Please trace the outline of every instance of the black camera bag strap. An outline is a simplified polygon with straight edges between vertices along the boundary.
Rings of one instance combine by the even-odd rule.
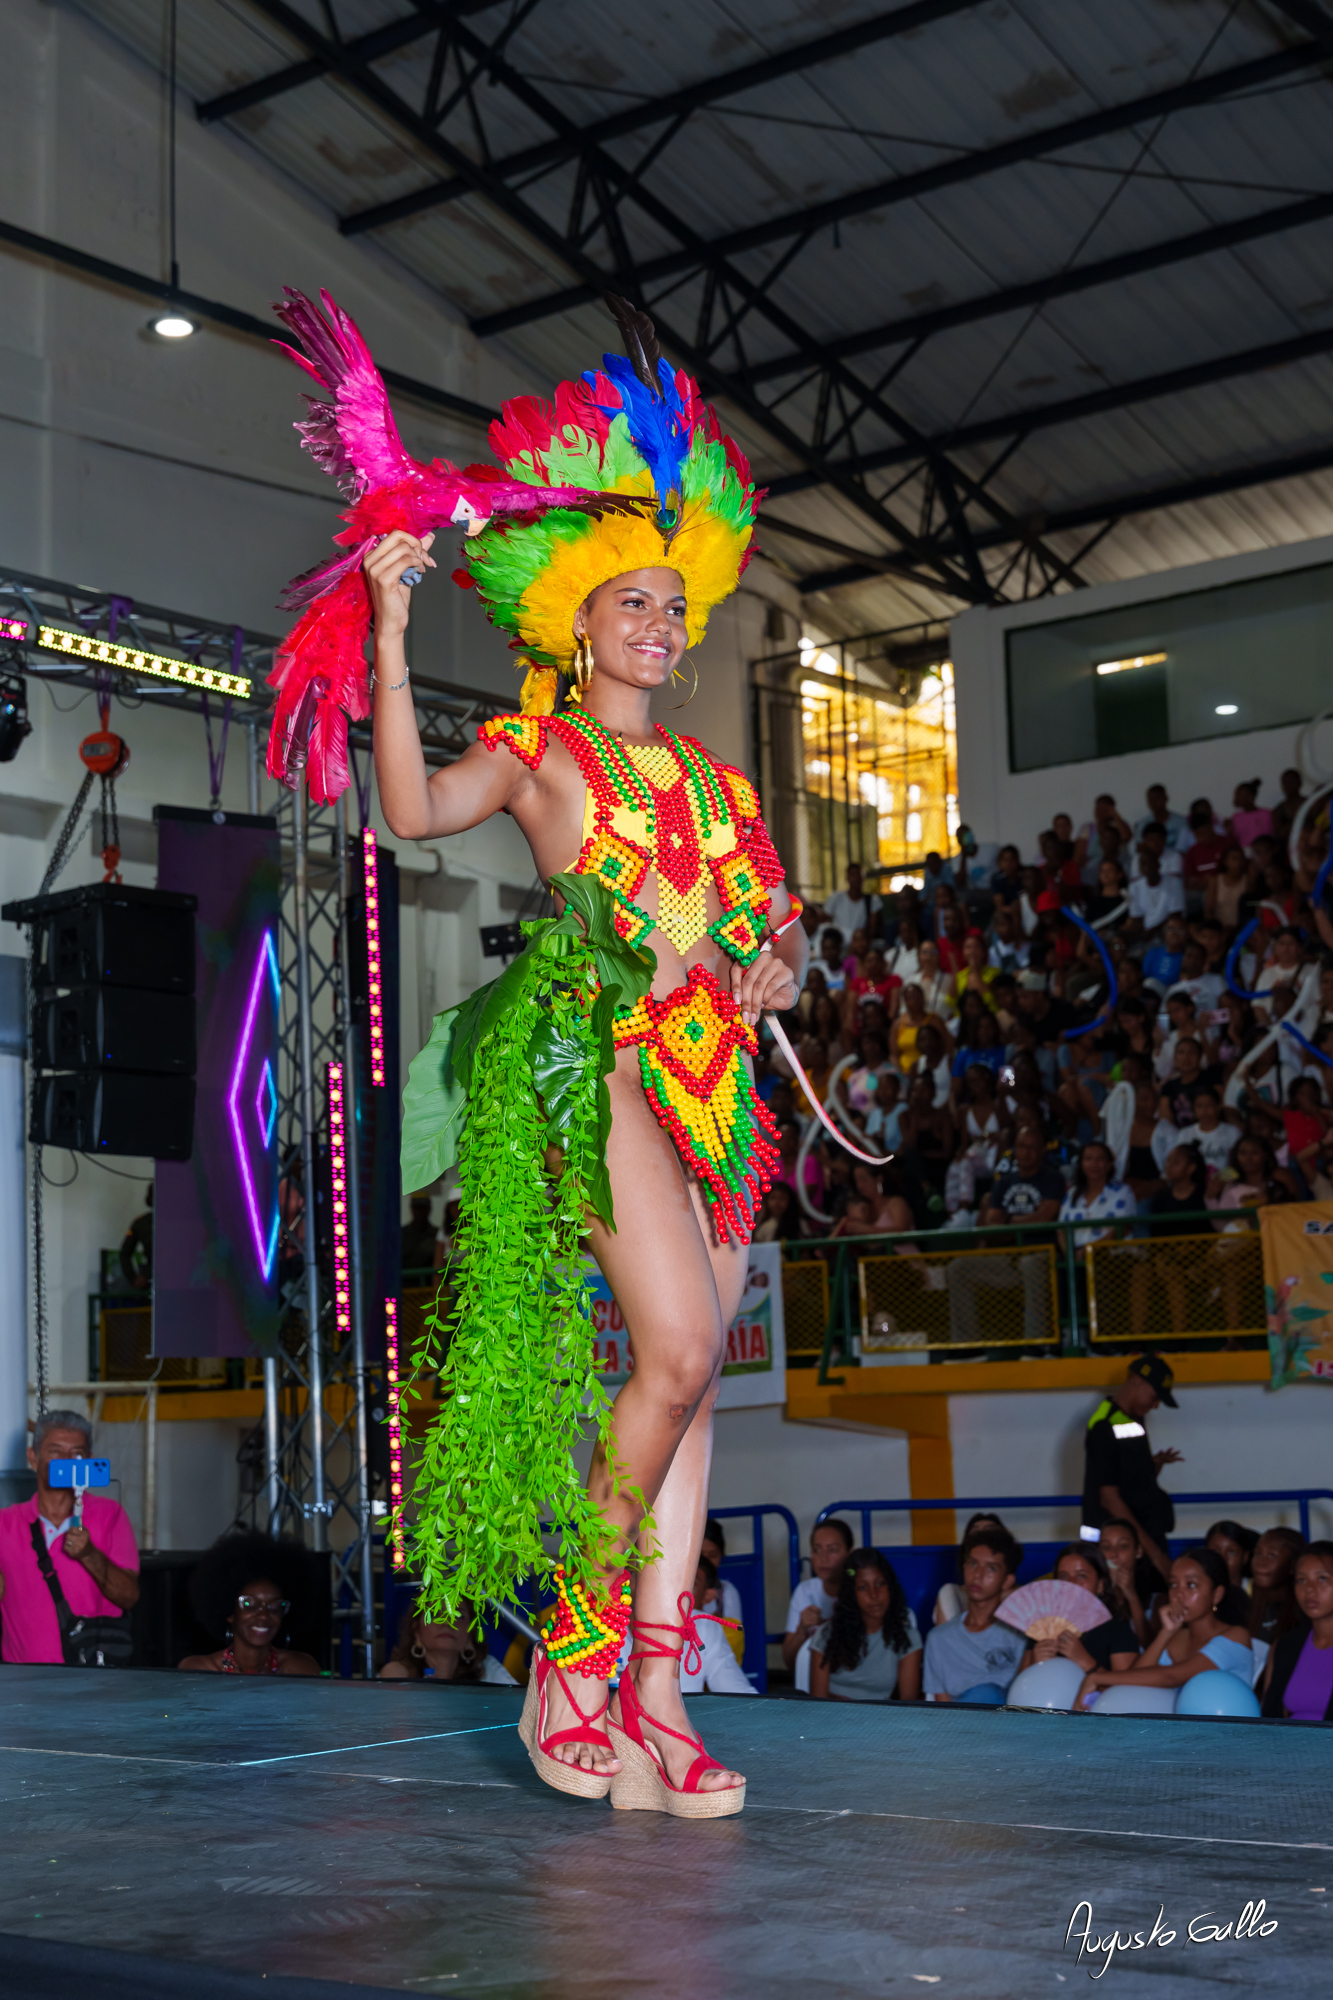
[[[31,1524],[31,1538],[39,1570],[50,1593],[57,1616],[64,1664],[79,1667],[97,1667],[127,1664],[132,1654],[133,1643],[126,1618],[98,1618],[75,1615],[65,1595],[47,1545],[41,1521],[35,1518]]]

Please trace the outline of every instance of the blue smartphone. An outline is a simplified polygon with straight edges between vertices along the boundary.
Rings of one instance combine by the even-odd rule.
[[[48,1465],[48,1479],[51,1486],[80,1490],[90,1487],[103,1487],[110,1484],[109,1460],[105,1458],[84,1458],[52,1459]]]

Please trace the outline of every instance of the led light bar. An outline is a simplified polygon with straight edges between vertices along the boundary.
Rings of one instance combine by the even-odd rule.
[[[377,861],[374,830],[366,826],[362,836],[366,909],[370,1043],[370,1068],[372,1085],[383,1088],[386,1083],[384,1044]]]
[[[253,684],[251,678],[55,626],[43,624],[38,629],[37,646],[59,656],[157,678],[233,698],[250,699]]]
[[[26,619],[5,615],[0,618],[0,640],[15,643],[21,643],[26,639],[29,627]]]
[[[327,1070],[332,1190],[334,1297],[335,1323],[340,1334],[350,1338],[351,1328],[346,1145],[342,1064],[330,1061]]]
[[[1163,663],[1168,658],[1165,650],[1151,654],[1097,663],[1095,670],[1098,676],[1104,676]]]
[[[385,1297],[386,1362],[390,1469],[390,1519],[389,1538],[392,1568],[400,1571],[406,1564],[402,1519],[404,1497],[400,1405],[400,1383],[398,1359],[398,1303],[395,1298]]]

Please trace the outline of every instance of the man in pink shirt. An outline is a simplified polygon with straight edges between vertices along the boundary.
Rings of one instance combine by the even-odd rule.
[[[119,1504],[89,1493],[84,1497],[82,1525],[74,1520],[76,1495],[72,1488],[51,1487],[49,1473],[51,1461],[89,1456],[93,1436],[87,1419],[73,1411],[57,1410],[44,1413],[37,1421],[27,1460],[37,1475],[37,1493],[26,1502],[0,1510],[0,1617],[3,1639],[0,1655],[5,1664],[67,1663],[59,1613],[39,1555],[35,1537],[40,1536],[58,1588],[74,1619],[119,1619],[136,1604],[139,1595],[138,1550],[128,1517]]]

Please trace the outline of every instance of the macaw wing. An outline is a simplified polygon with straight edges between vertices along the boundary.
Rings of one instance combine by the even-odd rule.
[[[355,323],[324,290],[320,295],[327,319],[305,294],[284,286],[284,301],[275,305],[275,313],[302,346],[304,354],[282,341],[275,341],[319,386],[334,395],[333,403],[306,396],[312,415],[295,426],[303,435],[303,447],[353,500],[369,489],[394,484],[418,469],[402,444],[382,379]]]

